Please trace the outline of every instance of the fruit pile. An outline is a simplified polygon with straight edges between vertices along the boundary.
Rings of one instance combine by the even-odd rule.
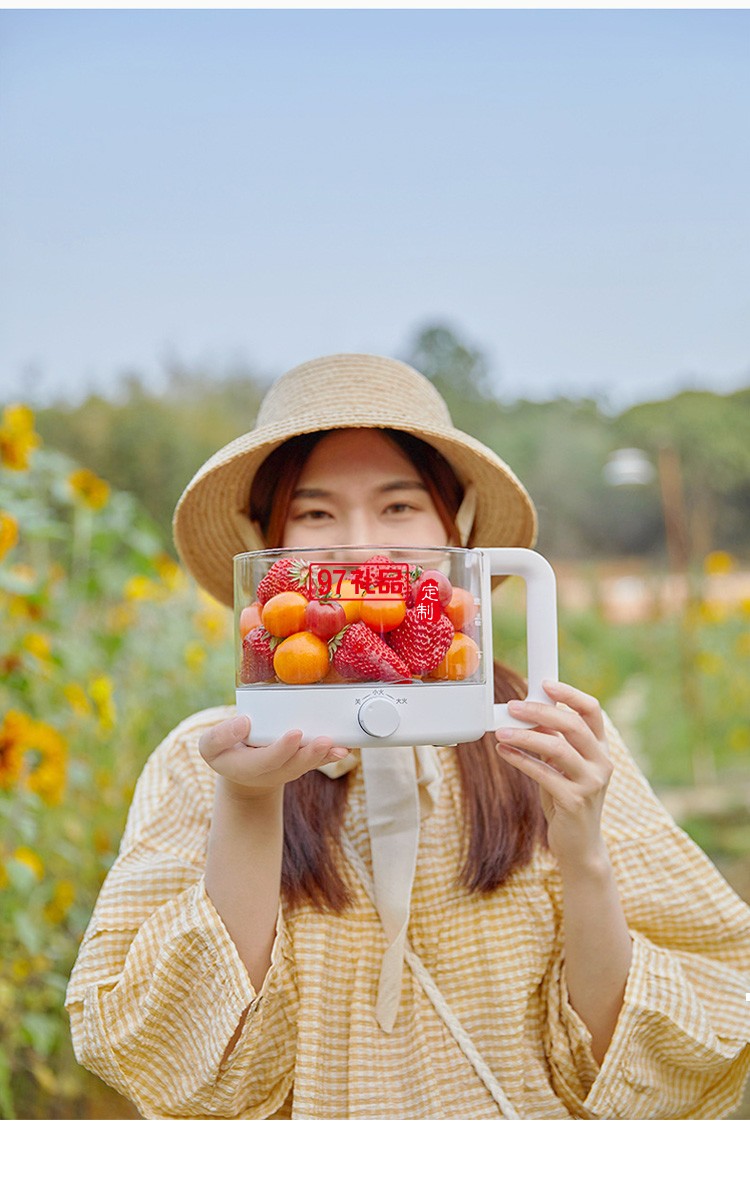
[[[239,623],[242,647],[241,684],[277,682],[294,685],[334,682],[384,681],[405,683],[417,679],[460,681],[471,677],[479,668],[480,652],[476,639],[478,607],[471,592],[453,585],[442,571],[395,564],[379,554],[346,576],[347,570],[336,569],[337,581],[324,566],[309,566],[299,559],[286,558],[276,561],[257,586],[257,600],[242,610]]]

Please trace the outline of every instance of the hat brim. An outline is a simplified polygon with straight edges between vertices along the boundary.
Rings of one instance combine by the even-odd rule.
[[[307,432],[356,427],[405,429],[403,422],[385,422],[381,413],[377,417],[359,413],[356,423],[342,421],[335,415],[319,417],[314,424],[296,428],[291,422],[254,430],[230,442],[207,461],[190,482],[178,502],[173,519],[174,540],[181,559],[200,585],[222,604],[233,605],[233,558],[238,553],[265,548],[264,539],[249,517],[250,489],[260,465],[282,443]],[[470,544],[479,547],[531,547],[536,539],[537,519],[532,500],[514,473],[491,449],[469,435],[454,428],[425,428],[419,425],[407,431],[436,448],[450,464],[464,487],[472,482],[476,490],[476,513]]]

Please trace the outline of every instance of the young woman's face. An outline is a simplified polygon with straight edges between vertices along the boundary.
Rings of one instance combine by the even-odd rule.
[[[435,506],[416,469],[395,444],[377,429],[335,429],[317,444],[304,465],[293,496],[283,534],[283,547],[312,547],[333,544],[360,544],[389,547],[446,545],[448,538]]]

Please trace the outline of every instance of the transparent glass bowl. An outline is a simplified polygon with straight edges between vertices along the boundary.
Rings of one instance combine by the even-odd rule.
[[[483,658],[480,559],[476,550],[446,548],[372,549],[345,546],[334,549],[276,549],[243,554],[235,558],[236,686],[297,687],[361,683],[419,683],[433,688],[438,683],[478,682],[483,679],[485,662]]]

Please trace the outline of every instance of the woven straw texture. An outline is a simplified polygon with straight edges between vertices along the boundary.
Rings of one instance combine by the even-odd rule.
[[[504,1113],[445,1021],[427,983],[427,973],[521,1119],[718,1119],[738,1104],[750,1064],[750,911],[655,798],[611,725],[607,731],[614,771],[604,808],[603,831],[635,946],[621,1014],[601,1069],[591,1054],[589,1032],[568,1001],[563,952],[561,879],[553,855],[544,849],[489,897],[471,897],[454,884],[461,857],[461,786],[454,749],[438,750],[445,777],[434,807],[423,815],[409,930],[411,948],[394,1032],[381,1032],[373,1011],[386,936],[367,892],[358,886],[353,907],[341,915],[317,912],[307,905],[281,917],[269,972],[257,995],[226,928],[207,895],[203,877],[216,777],[197,751],[201,732],[234,712],[215,708],[183,722],[154,753],[138,783],[119,855],[107,877],[79,953],[66,997],[77,1058],[152,1119],[500,1119]],[[347,789],[345,840],[371,872],[363,778],[357,768]]]
[[[448,460],[464,487],[473,482],[478,497],[471,544],[479,547],[532,546],[536,536],[536,514],[530,496],[513,472],[491,449],[453,426],[446,404],[430,382],[410,366],[391,359],[361,354],[341,354],[310,361],[289,371],[270,388],[260,409],[255,429],[229,443],[208,460],[189,483],[177,505],[173,522],[175,542],[182,561],[201,585],[222,603],[233,604],[232,559],[237,553],[265,548],[264,539],[249,518],[250,488],[259,466],[276,447],[291,437],[326,429],[389,427],[404,430],[430,443]]]

